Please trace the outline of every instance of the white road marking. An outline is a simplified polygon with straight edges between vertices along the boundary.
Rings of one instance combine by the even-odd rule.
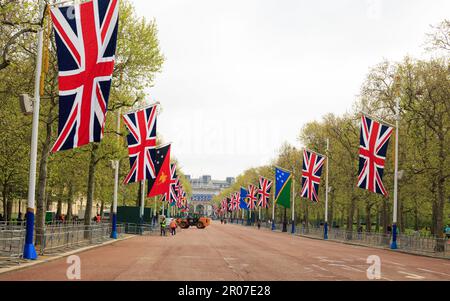
[[[411,273],[402,271],[396,271],[399,273],[407,275],[405,276],[406,278],[420,280],[425,279],[425,277]]]
[[[327,269],[318,265],[314,264],[312,264],[312,266],[317,268],[323,271],[329,271]]]
[[[347,270],[349,270],[361,272],[367,272],[353,267],[342,264],[328,264],[331,266],[337,266]]]
[[[432,273],[438,274],[446,276],[450,276],[450,274],[445,273],[441,272],[434,271],[426,269],[418,268],[416,269],[427,272]]]

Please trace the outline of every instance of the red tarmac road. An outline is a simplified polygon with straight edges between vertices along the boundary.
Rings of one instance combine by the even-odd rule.
[[[373,248],[369,248],[294,236],[287,234],[229,224],[223,225],[216,222],[203,230],[193,228],[181,231],[174,237],[139,236],[79,253],[81,260],[81,280],[367,280],[366,271],[370,265],[366,261],[369,255],[378,255],[381,260],[381,276],[383,280],[450,280],[450,260],[430,258]],[[0,280],[67,280],[66,273],[68,265],[65,257],[57,260],[11,272],[0,274]]]

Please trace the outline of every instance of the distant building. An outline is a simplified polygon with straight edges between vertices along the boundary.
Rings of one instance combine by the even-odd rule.
[[[198,178],[192,178],[190,175],[186,175],[186,177],[190,182],[192,189],[192,194],[191,201],[194,211],[202,214],[206,214],[211,216],[213,213],[212,206],[211,202],[214,196],[218,195],[222,190],[230,187],[235,182],[235,178],[231,177],[228,177],[224,180],[218,180],[212,179],[211,175],[204,175]]]

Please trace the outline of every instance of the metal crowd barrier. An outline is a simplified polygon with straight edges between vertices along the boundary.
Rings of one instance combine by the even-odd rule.
[[[429,236],[398,234],[397,237],[397,243],[398,249],[406,252],[425,255],[429,255],[446,258],[450,258],[450,240],[446,238],[440,238]],[[371,246],[389,248],[392,240],[392,234],[379,233],[375,232],[368,232],[348,231],[335,228],[328,228],[328,239],[345,242],[349,242],[366,246]],[[303,224],[298,224],[295,228],[295,235],[302,236],[307,236],[322,239],[324,239],[324,227],[307,226]],[[272,230],[272,223],[268,222],[261,222],[261,229]],[[275,223],[274,231],[281,232],[283,227],[283,223]],[[286,233],[290,234],[292,225],[288,223]],[[247,225],[245,221],[243,225]],[[251,226],[255,226],[254,222]]]
[[[24,223],[19,222],[19,223],[13,222],[15,223],[0,222],[0,267],[4,267],[11,264],[15,264],[19,263],[23,253],[25,238],[25,232],[26,232]]]
[[[102,223],[85,225],[81,222],[76,222],[74,223],[61,223],[47,224],[43,230],[39,229],[36,229],[36,239],[37,251],[42,255],[50,253],[57,253],[69,249],[74,249],[89,245],[102,243],[110,239],[111,231],[111,223]],[[124,234],[123,227],[124,226],[118,225],[117,230],[119,235]]]

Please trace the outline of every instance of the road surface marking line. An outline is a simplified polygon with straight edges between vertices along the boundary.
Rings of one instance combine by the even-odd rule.
[[[324,271],[329,271],[327,269],[315,264],[312,264],[312,266]]]
[[[410,279],[414,279],[418,280],[425,279],[425,277],[418,275],[406,272],[400,271],[397,272],[403,274],[407,275],[405,277]]]
[[[331,266],[335,266],[342,267],[344,269],[348,270],[352,270],[360,272],[367,272],[353,267],[352,267],[342,264],[328,264]]]
[[[447,276],[450,276],[450,274],[445,273],[441,272],[434,271],[426,269],[418,268],[417,269],[419,270],[431,273],[434,273]]]

